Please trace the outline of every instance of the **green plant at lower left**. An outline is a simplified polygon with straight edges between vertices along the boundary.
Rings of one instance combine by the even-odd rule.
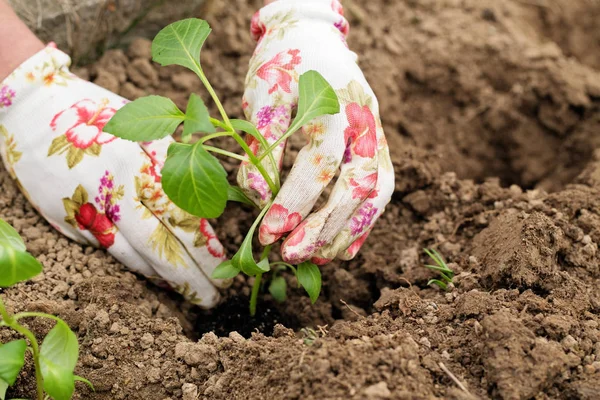
[[[14,314],[9,311],[0,296],[0,327],[10,328],[25,338],[0,345],[0,400],[5,400],[8,387],[14,384],[20,372],[24,365],[26,352],[30,351],[34,364],[36,381],[37,399],[42,400],[51,398],[55,400],[70,400],[75,390],[75,382],[79,381],[87,384],[93,389],[91,383],[87,380],[74,374],[74,370],[79,356],[79,348],[76,336],[65,322],[56,316],[34,312],[26,312]],[[18,283],[32,278],[42,272],[42,265],[30,254],[26,250],[25,244],[14,228],[0,218],[0,288],[10,287]],[[46,336],[40,346],[34,334],[25,326],[19,322],[26,318],[44,318],[53,320],[57,323]]]

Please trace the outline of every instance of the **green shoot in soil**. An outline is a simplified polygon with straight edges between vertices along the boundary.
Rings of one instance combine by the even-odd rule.
[[[25,354],[28,350],[31,354],[34,362],[38,400],[43,400],[50,397],[56,400],[69,400],[74,393],[76,381],[84,382],[93,388],[90,382],[73,374],[79,355],[79,350],[77,338],[66,323],[60,319],[52,315],[34,312],[26,312],[15,314],[9,312],[0,297],[0,327],[9,327],[26,338],[29,344],[24,340],[17,340],[4,344],[0,344],[0,400],[4,400],[9,386],[13,385],[25,362]],[[30,254],[26,250],[24,242],[15,230],[7,223],[0,219],[0,288],[6,288],[34,277],[42,272],[42,265]],[[56,322],[55,326],[46,336],[40,346],[34,334],[18,321],[24,318],[33,317],[50,319]]]
[[[236,254],[230,260],[223,263],[213,272],[212,279],[230,279],[241,273],[255,277],[250,304],[251,315],[255,314],[257,300],[264,274],[270,271],[272,266],[278,266],[270,280],[269,291],[277,301],[285,300],[286,285],[284,278],[278,275],[282,268],[290,268],[309,295],[313,303],[317,300],[321,287],[321,276],[319,268],[310,262],[305,262],[296,268],[286,263],[269,264],[270,246],[264,250],[259,262],[255,261],[252,245],[254,234],[280,189],[280,178],[272,150],[307,123],[319,116],[337,114],[341,109],[334,90],[317,71],[309,71],[301,75],[298,82],[299,96],[296,117],[282,138],[271,145],[249,121],[230,119],[204,72],[200,63],[201,49],[211,30],[207,22],[199,19],[191,18],[170,24],[158,33],[152,44],[152,59],[163,66],[180,65],[194,72],[206,88],[222,119],[211,118],[203,100],[195,94],[191,94],[185,113],[180,110],[170,99],[159,96],[147,96],[129,103],[119,110],[105,126],[104,131],[127,140],[142,142],[160,139],[173,134],[179,125],[183,124],[182,143],[174,143],[170,146],[162,172],[162,184],[165,193],[173,203],[193,215],[203,218],[218,218],[224,211],[229,200],[249,204],[253,204],[238,187],[229,186],[225,170],[213,153],[248,162],[258,170],[267,183],[272,193],[271,201],[263,208]],[[232,137],[243,151],[243,156],[217,147],[206,145],[209,141],[221,137]],[[263,151],[259,157],[253,153],[239,132],[243,132],[256,138]],[[268,173],[263,160],[271,166],[274,176]],[[195,134],[201,135],[194,143],[190,144]]]
[[[434,284],[445,290],[449,290],[449,284],[453,284],[454,271],[449,268],[444,260],[440,254],[434,249],[429,249],[425,248],[424,251],[435,263],[437,265],[425,265],[428,269],[439,272],[440,279],[432,279],[428,282],[428,286]]]

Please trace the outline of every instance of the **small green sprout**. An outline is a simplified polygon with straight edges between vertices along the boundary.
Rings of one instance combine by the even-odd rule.
[[[308,346],[312,346],[317,339],[319,338],[319,334],[313,329],[309,327],[301,328],[301,332],[304,338],[303,339],[303,343]]]
[[[449,268],[444,260],[440,254],[434,249],[429,249],[425,248],[424,251],[435,263],[437,265],[425,265],[428,269],[439,272],[440,279],[431,279],[426,285],[430,285],[434,284],[438,286],[442,289],[446,291],[449,289],[448,285],[453,283],[454,271]]]
[[[93,389],[92,384],[84,378],[74,375],[74,370],[79,356],[79,347],[76,336],[65,322],[59,318],[48,314],[33,312],[26,312],[15,314],[9,312],[0,297],[0,327],[9,327],[26,338],[29,344],[24,340],[16,340],[0,345],[0,400],[5,400],[8,387],[14,384],[25,362],[25,354],[28,350],[33,357],[37,387],[37,400],[43,400],[51,398],[55,400],[67,400],[71,398],[75,389],[75,382],[79,381],[87,384]],[[14,228],[0,218],[0,288],[10,287],[19,282],[30,279],[42,272],[42,265],[30,254],[26,250],[25,244]],[[19,323],[20,319],[33,317],[50,319],[56,322],[55,326],[46,336],[40,346],[34,334],[24,326]]]
[[[319,268],[314,264],[305,262],[296,268],[286,263],[269,263],[270,245],[265,248],[258,263],[255,259],[252,245],[254,234],[280,190],[281,182],[273,152],[279,145],[309,122],[321,116],[339,114],[340,106],[336,93],[329,83],[316,71],[307,71],[299,77],[299,98],[295,118],[283,136],[271,145],[252,123],[243,120],[229,119],[222,104],[205,75],[200,62],[201,48],[212,30],[206,21],[190,18],[170,24],[159,32],[152,42],[152,59],[163,66],[180,65],[194,72],[203,84],[220,113],[221,119],[210,118],[208,108],[197,94],[191,93],[185,112],[179,109],[171,99],[159,96],[142,97],[122,107],[105,126],[104,131],[126,140],[142,142],[160,139],[171,135],[183,123],[182,143],[174,143],[170,145],[162,173],[162,185],[165,193],[174,204],[193,215],[203,218],[218,218],[224,211],[229,200],[254,205],[239,188],[229,185],[226,172],[220,162],[212,153],[246,162],[254,166],[264,178],[272,193],[270,201],[261,211],[258,217],[252,225],[238,251],[233,257],[216,268],[211,277],[218,279],[230,279],[241,273],[255,277],[250,303],[250,313],[255,316],[257,299],[261,286],[262,276],[276,266],[292,269],[301,285],[306,289],[313,303],[317,300],[321,287],[321,276]],[[270,280],[269,291],[278,302],[285,300],[287,287],[284,278],[277,276],[277,270]],[[245,154],[241,155],[206,143],[220,137],[232,137]],[[239,132],[243,132],[257,139],[262,150],[260,155],[254,154]],[[199,134],[197,140],[191,144],[193,136]]]

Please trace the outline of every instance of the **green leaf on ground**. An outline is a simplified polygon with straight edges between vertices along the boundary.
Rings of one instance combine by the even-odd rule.
[[[185,114],[177,107],[173,101],[168,98],[160,96],[153,95],[140,98],[128,103],[118,110],[115,114],[104,127],[104,131],[120,138],[137,142],[157,140],[173,134],[178,126],[185,120]]]
[[[152,45],[152,55],[154,61],[164,66],[176,64],[187,68],[197,73],[201,71],[199,62],[201,49],[206,39],[209,35],[211,31],[209,24],[204,20],[193,18],[189,18],[171,24],[162,29],[153,40]]]
[[[314,263],[310,262],[305,262],[297,266],[297,277],[300,284],[308,293],[312,303],[314,304],[317,300],[320,294],[321,288],[321,274],[319,269]]]
[[[39,274],[42,270],[42,266],[40,262],[27,252],[24,243],[14,228],[4,221],[0,219],[0,287],[9,287],[19,282],[27,280]]]
[[[169,146],[167,159],[162,170],[162,186],[168,197],[179,207],[193,215],[203,218],[217,218],[224,212],[228,198],[228,191],[229,185],[226,172],[218,160],[204,149],[201,143],[197,141],[194,145],[177,143],[173,143]]]
[[[91,390],[95,392],[95,389],[92,383],[87,379],[77,375],[74,375],[74,381],[77,382],[81,382],[87,385]]]
[[[24,364],[25,352],[27,348],[27,343],[23,340],[17,340],[4,344],[0,344],[0,381],[4,381],[9,386],[14,384],[16,379]]]
[[[239,274],[240,270],[233,266],[232,262],[228,260],[224,262],[217,266],[211,275],[212,279],[229,279],[233,278]]]
[[[282,303],[286,301],[287,295],[287,283],[285,279],[281,276],[277,276],[272,279],[269,288],[269,292],[276,301]]]
[[[201,97],[194,93],[192,93],[189,99],[185,115],[184,126],[182,137],[184,141],[190,137],[194,133],[200,132],[207,133],[214,133],[216,130],[210,120],[210,116],[208,110]]]
[[[76,365],[79,353],[79,347],[76,336],[65,322],[58,321],[55,326],[44,339],[40,351],[40,363],[43,380],[44,389],[50,396],[56,400],[68,400],[71,398],[75,388],[75,377],[73,373]]]

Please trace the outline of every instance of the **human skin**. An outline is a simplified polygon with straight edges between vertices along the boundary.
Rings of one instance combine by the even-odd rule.
[[[0,0],[0,82],[9,75],[22,63],[36,53],[44,48],[44,44],[36,37],[14,12],[8,3],[4,0]]]

